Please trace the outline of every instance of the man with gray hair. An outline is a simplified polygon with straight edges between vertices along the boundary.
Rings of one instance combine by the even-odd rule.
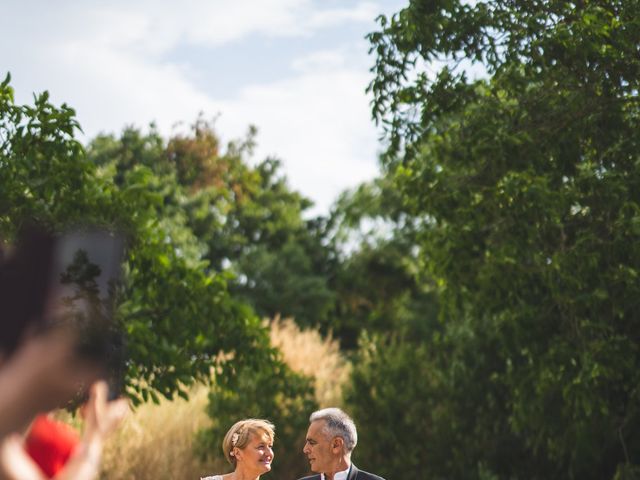
[[[357,431],[353,420],[344,412],[337,408],[326,408],[312,413],[309,420],[310,422],[303,451],[310,463],[311,470],[317,473],[299,480],[384,480],[382,477],[360,470],[351,462],[351,454],[357,443]]]

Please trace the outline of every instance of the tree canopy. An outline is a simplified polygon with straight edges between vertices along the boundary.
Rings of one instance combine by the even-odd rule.
[[[395,420],[383,412],[395,398],[369,381],[355,382],[354,398],[361,398],[365,391],[380,401],[379,408],[356,406],[368,425],[381,424],[433,453],[419,478],[609,478],[633,475],[640,449],[638,301],[640,170],[638,80],[639,2],[475,1],[416,1],[390,18],[380,17],[380,30],[368,35],[376,61],[371,84],[373,117],[385,126],[389,148],[384,158],[385,176],[401,192],[400,212],[410,216],[418,227],[415,245],[422,274],[436,285],[443,329],[419,340],[422,348],[405,352],[429,380],[421,388],[426,401],[415,416],[409,408]],[[412,339],[389,346],[397,352],[383,367],[390,370],[385,378],[397,378],[405,364],[397,361]],[[362,379],[392,353],[363,357]],[[369,460],[383,453],[371,447]],[[398,471],[400,464],[383,471]]]
[[[207,262],[199,253],[200,243],[175,204],[182,191],[171,172],[156,172],[138,158],[127,157],[129,164],[118,163],[117,159],[94,161],[74,136],[79,127],[73,109],[65,105],[59,108],[49,103],[47,92],[35,97],[34,106],[16,105],[8,76],[0,87],[0,232],[6,240],[11,240],[24,222],[34,221],[55,232],[87,224],[125,230],[130,239],[124,268],[125,274],[114,326],[125,335],[127,348],[126,379],[129,393],[135,401],[163,396],[185,395],[185,388],[197,379],[210,379],[212,365],[218,362],[217,379],[223,384],[233,378],[234,369],[266,360],[273,355],[265,328],[250,307],[229,295],[227,274],[205,269]],[[160,150],[157,142],[150,147]]]

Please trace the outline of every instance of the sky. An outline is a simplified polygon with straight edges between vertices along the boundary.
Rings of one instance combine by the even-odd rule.
[[[10,71],[17,103],[33,103],[33,94],[48,90],[54,105],[65,103],[74,108],[85,135],[79,137],[84,143],[99,133],[119,134],[126,125],[146,130],[152,121],[165,137],[195,121],[199,114],[215,122],[215,129],[224,142],[243,137],[251,124],[259,128],[254,163],[269,156],[280,158],[290,186],[315,202],[309,215],[326,214],[339,193],[373,177],[379,172],[380,130],[372,121],[366,87],[372,78],[369,68],[374,64],[364,35],[377,29],[376,16],[398,12],[409,0],[86,0],[81,2],[66,0],[3,0],[0,21],[0,78]]]

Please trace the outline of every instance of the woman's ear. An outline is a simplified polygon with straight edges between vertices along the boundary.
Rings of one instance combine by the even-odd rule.
[[[236,461],[240,460],[241,456],[241,450],[237,447],[233,447],[231,455],[236,459]]]

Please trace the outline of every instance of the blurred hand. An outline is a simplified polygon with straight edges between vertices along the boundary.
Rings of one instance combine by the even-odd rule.
[[[22,436],[18,434],[11,434],[0,441],[0,479],[5,480],[45,480],[45,477],[37,466],[27,454],[24,449],[23,440]]]
[[[101,380],[96,382],[91,386],[89,399],[83,410],[85,421],[85,437],[90,441],[97,439],[103,440],[118,427],[129,411],[128,399],[121,398],[113,401],[108,401],[108,386],[105,381]]]
[[[96,363],[80,357],[76,352],[76,336],[66,329],[56,328],[45,333],[33,336],[25,340],[19,348],[0,368],[0,437],[23,428],[38,413],[51,410],[62,406],[86,386],[94,382],[103,371]]]

